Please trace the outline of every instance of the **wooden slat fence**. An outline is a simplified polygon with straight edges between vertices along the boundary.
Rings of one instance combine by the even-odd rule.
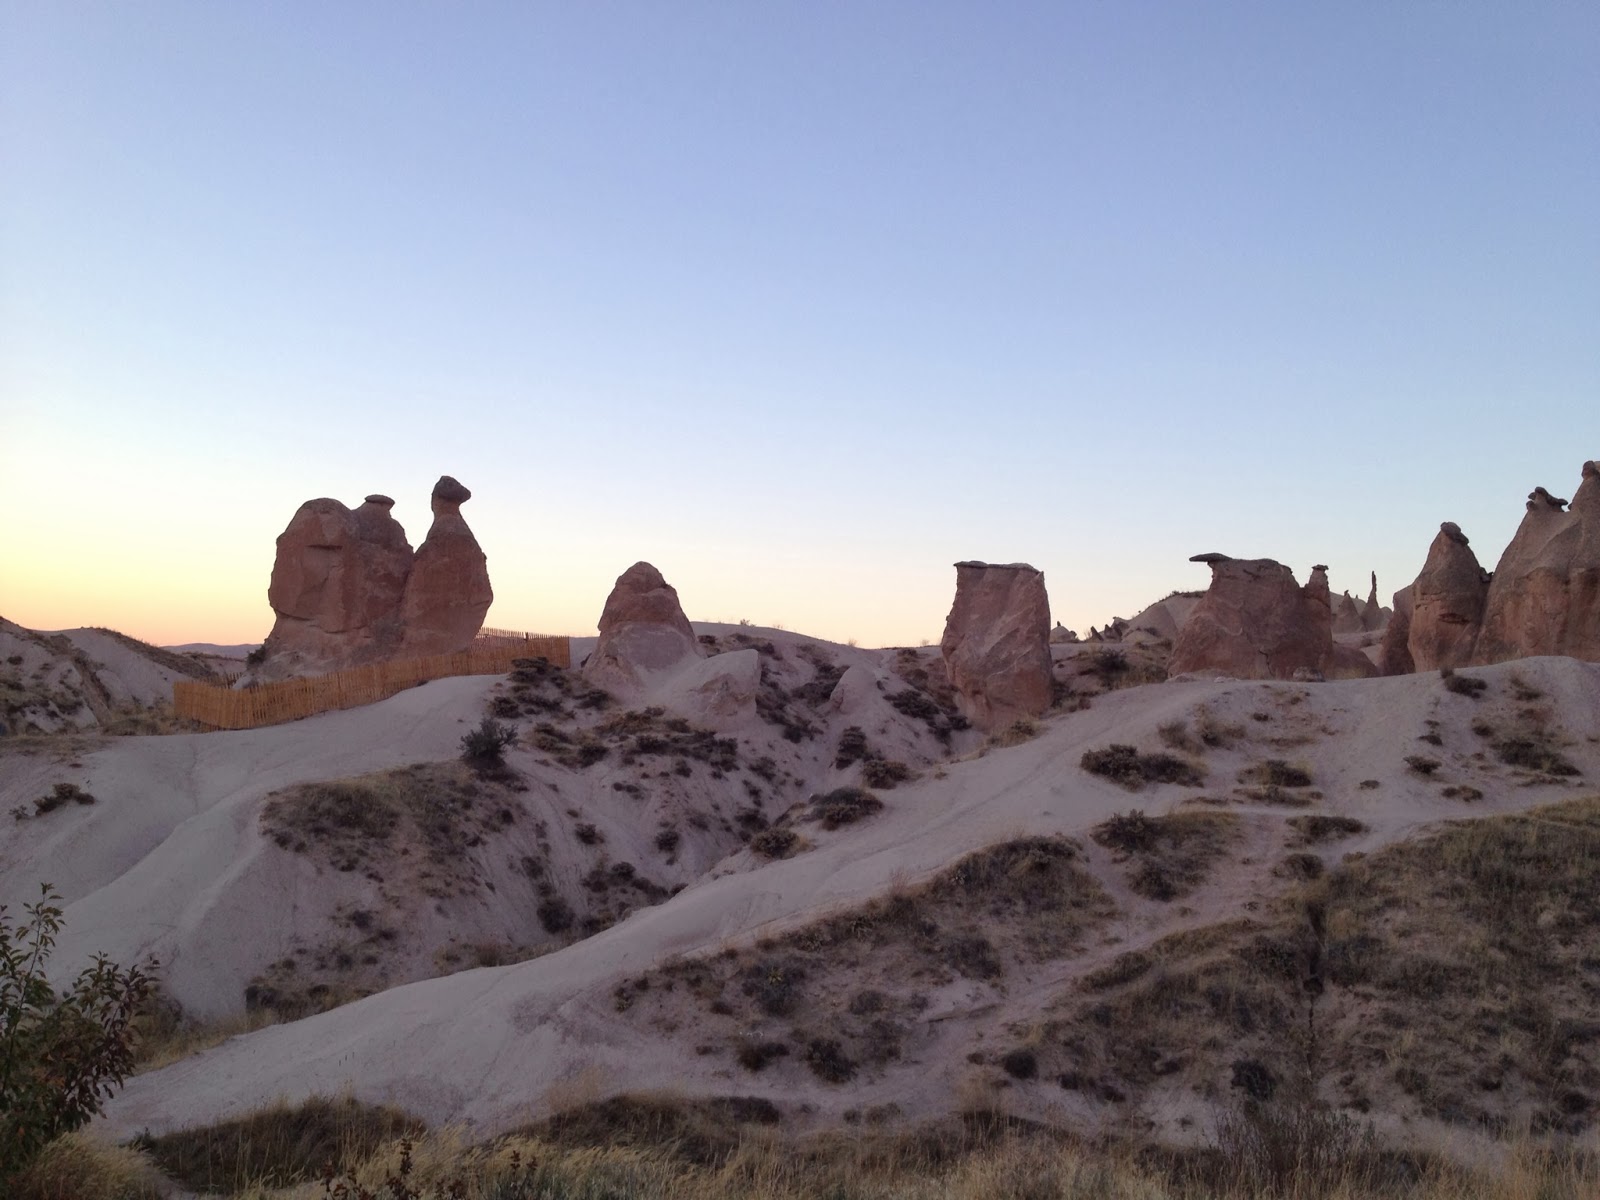
[[[470,649],[453,654],[377,663],[308,678],[286,680],[238,689],[195,681],[174,682],[174,707],[176,714],[218,729],[243,729],[285,722],[324,712],[372,704],[424,681],[455,676],[509,672],[513,659],[541,657],[562,668],[570,668],[570,639],[563,637],[540,636],[485,629]]]

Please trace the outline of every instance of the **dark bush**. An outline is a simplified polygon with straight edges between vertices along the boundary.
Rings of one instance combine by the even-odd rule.
[[[1498,759],[1508,765],[1529,769],[1555,776],[1569,777],[1581,774],[1580,770],[1553,748],[1546,739],[1521,736],[1513,736],[1495,743],[1494,748]]]
[[[1448,668],[1441,670],[1441,677],[1447,690],[1455,694],[1466,696],[1477,700],[1488,687],[1487,681],[1479,677],[1458,674]]]
[[[805,979],[805,969],[793,960],[762,960],[745,969],[741,975],[741,992],[752,999],[768,1016],[784,1016],[792,1012],[799,1000],[799,986]]]
[[[516,728],[486,716],[477,728],[467,733],[461,739],[462,759],[470,764],[495,763],[501,761],[503,750],[515,743],[518,735]]]
[[[1122,853],[1136,853],[1154,849],[1160,840],[1160,825],[1141,810],[1136,809],[1124,814],[1115,814],[1092,830],[1091,835],[1098,844]]]
[[[1139,790],[1146,782],[1181,784],[1187,786],[1200,786],[1201,776],[1194,766],[1185,760],[1166,753],[1142,754],[1132,745],[1113,744],[1106,747],[1085,751],[1080,760],[1080,768],[1088,772],[1109,778],[1130,790]]]
[[[1019,1047],[1006,1052],[1000,1059],[1000,1064],[1007,1074],[1019,1080],[1028,1080],[1036,1077],[1038,1066],[1036,1053],[1031,1048]]]
[[[743,1042],[737,1047],[736,1058],[741,1067],[753,1072],[759,1072],[776,1059],[788,1056],[791,1050],[786,1043],[774,1041],[762,1041],[758,1042]]]
[[[846,728],[841,734],[837,746],[834,763],[835,767],[843,769],[858,761],[864,760],[870,756],[871,750],[864,731],[860,727],[852,726]]]
[[[78,785],[71,783],[56,783],[50,793],[35,800],[34,805],[37,815],[43,815],[71,802],[83,805],[96,804],[96,799],[93,795],[82,790]]]
[[[537,908],[537,916],[543,928],[552,935],[564,932],[574,924],[575,915],[570,906],[561,898],[553,896],[541,901]]]
[[[900,761],[877,759],[870,759],[863,763],[862,772],[862,782],[870,788],[892,789],[897,783],[905,781],[911,777],[911,772],[906,763]]]
[[[787,858],[796,852],[799,847],[800,839],[793,829],[782,827],[768,829],[752,837],[749,844],[752,851],[765,858],[773,860]]]
[[[883,804],[878,798],[861,789],[847,787],[834,790],[815,799],[811,804],[810,818],[821,823],[825,829],[832,830],[862,820],[882,810]]]
[[[808,1043],[805,1052],[804,1061],[819,1078],[831,1083],[844,1083],[853,1078],[857,1071],[857,1064],[846,1055],[837,1040],[816,1038]]]

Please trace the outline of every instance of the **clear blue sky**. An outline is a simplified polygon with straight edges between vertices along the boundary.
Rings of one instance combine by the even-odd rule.
[[[693,618],[753,620],[871,644],[938,638],[959,559],[1028,560],[1046,571],[1055,615],[1080,630],[1208,577],[1186,557],[1207,550],[1330,565],[1334,589],[1409,583],[1440,520],[1458,520],[1491,567],[1536,483],[1570,496],[1584,458],[1600,457],[1600,4],[1275,3],[90,3],[0,0],[0,583],[0,614],[37,627],[106,623],[155,640],[251,641],[265,634],[272,540],[305,498],[389,492],[414,544],[426,534],[428,489],[446,471],[476,491],[465,512],[490,558],[498,626],[589,632],[614,576],[641,557],[663,569]]]

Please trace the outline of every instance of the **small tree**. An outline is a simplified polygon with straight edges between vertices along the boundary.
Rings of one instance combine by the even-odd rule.
[[[25,920],[14,926],[0,905],[0,1184],[15,1176],[51,1139],[85,1125],[132,1069],[133,1018],[152,989],[152,977],[138,965],[125,970],[98,954],[62,995],[57,995],[43,972],[62,925],[63,910],[54,902],[60,899],[48,883],[42,885],[40,901],[24,906]]]

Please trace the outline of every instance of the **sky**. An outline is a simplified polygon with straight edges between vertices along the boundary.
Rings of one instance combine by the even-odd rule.
[[[1275,558],[1364,597],[1371,569],[1385,597],[1414,578],[1440,521],[1457,521],[1492,568],[1536,484],[1570,497],[1585,459],[1600,458],[1600,4],[1429,0],[1345,3],[699,2],[0,2],[0,615],[37,629],[103,624],[155,642],[258,642],[273,623],[265,595],[277,536],[306,499],[389,494],[414,546],[427,535],[429,490],[447,472],[476,493],[463,511],[488,557],[497,628],[591,634],[614,578],[638,559],[660,567],[693,620],[749,620],[871,646],[939,639],[960,559],[1031,563],[1045,572],[1054,617],[1080,632],[1209,578],[1193,553]]]

